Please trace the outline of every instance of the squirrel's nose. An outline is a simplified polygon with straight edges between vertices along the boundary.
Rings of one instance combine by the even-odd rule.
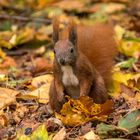
[[[63,65],[65,65],[65,61],[62,57],[60,60],[60,64]]]

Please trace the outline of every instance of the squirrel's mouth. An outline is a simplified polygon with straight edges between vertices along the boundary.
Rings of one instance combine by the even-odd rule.
[[[71,66],[75,63],[71,61],[59,60],[59,64],[62,66]]]

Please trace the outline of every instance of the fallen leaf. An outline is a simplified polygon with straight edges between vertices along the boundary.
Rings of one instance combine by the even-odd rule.
[[[42,125],[40,125],[30,136],[23,134],[18,134],[17,136],[18,140],[39,140],[37,139],[44,140],[52,140],[53,134],[51,134],[49,135],[46,129],[44,124]]]
[[[33,60],[34,68],[34,72],[36,73],[45,71],[49,71],[52,70],[53,66],[51,62],[45,58],[37,58]]]
[[[140,126],[140,110],[136,110],[134,111],[133,111],[128,114],[124,117],[120,119],[118,123],[118,127],[120,127],[128,130],[130,134],[131,133],[136,132],[138,127]]]
[[[17,97],[25,100],[32,99],[36,99],[41,103],[45,104],[48,103],[49,99],[49,93],[50,83],[46,84],[43,85],[39,88],[35,90],[34,90],[31,92],[24,94],[26,93],[23,94],[21,94]]]
[[[117,24],[114,28],[116,35],[117,40],[120,40],[118,41],[122,40],[123,36],[125,32],[125,29],[122,27],[118,25]]]
[[[18,35],[14,34],[9,41],[9,43],[13,44],[11,45],[16,45],[16,40],[17,36]]]
[[[111,96],[114,96],[112,97],[116,96],[120,95],[120,94],[122,91],[122,84],[129,88],[131,88],[137,91],[138,91],[140,90],[136,87],[134,86],[137,85],[138,81],[140,77],[140,74],[138,73],[132,73],[128,72],[130,73],[125,73],[121,71],[116,71],[115,73],[114,71],[112,78],[113,76],[113,88],[114,88],[111,94]]]
[[[131,56],[135,57],[135,54],[139,52],[140,52],[140,43],[136,41],[133,41],[129,40],[131,41],[127,40],[122,40],[120,43],[119,47],[119,51],[127,56]]]
[[[123,133],[129,132],[127,130],[122,128],[122,129],[114,125],[109,125],[102,123],[101,123],[97,125],[96,131],[99,136],[100,136],[100,138],[104,139],[110,137],[108,136],[112,136],[112,138],[114,134],[118,135],[118,133],[120,133],[125,132]]]
[[[55,136],[54,135],[53,140],[64,140],[64,139],[66,135],[66,131],[64,127],[60,129],[59,132],[57,132]]]
[[[11,57],[7,56],[6,56],[2,62],[0,64],[0,69],[3,69],[12,67],[16,67],[17,65],[16,61]]]
[[[4,127],[8,125],[8,121],[9,121],[7,116],[3,113],[3,114],[0,115],[0,127]]]
[[[20,30],[17,34],[17,35],[15,43],[16,45],[20,45],[30,41],[34,39],[35,37],[35,30],[32,28],[27,28]]]
[[[59,1],[57,0],[40,0],[42,1],[38,0],[37,1],[37,6],[36,4],[37,9],[41,9],[44,8],[54,2]]]
[[[0,82],[3,82],[8,80],[8,77],[4,74],[0,74]]]
[[[3,51],[2,50],[0,47],[0,57],[4,59],[6,57],[6,53]]]
[[[61,1],[57,3],[54,4],[54,6],[56,6],[62,9],[67,10],[81,10],[84,6],[84,1],[72,0],[70,1]]]
[[[51,74],[47,74],[45,75],[39,76],[32,79],[31,84],[33,87],[37,88],[44,84],[50,84],[53,79],[53,76]]]
[[[123,73],[120,71],[116,72],[114,72],[113,76],[113,80],[119,82],[119,83],[123,83],[124,85],[128,86],[128,80],[132,79],[134,75],[131,73]]]
[[[140,101],[140,93],[136,93],[135,98],[139,103]]]
[[[45,54],[46,58],[47,57],[52,63],[54,59],[54,53],[51,49],[51,51],[47,51]]]
[[[5,7],[9,6],[9,0],[0,0],[0,5],[3,6],[7,6]]]
[[[121,68],[132,68],[134,63],[137,61],[135,58],[130,58],[126,61],[124,61],[119,63],[118,62],[116,66],[119,66]]]
[[[105,121],[107,116],[112,110],[112,102],[110,101],[105,102],[107,103],[101,104],[103,105],[93,103],[93,100],[87,96],[82,96],[84,97],[81,97],[77,100],[75,100],[71,98],[69,98],[69,101],[64,104],[62,110],[61,109],[61,114],[56,113],[56,117],[61,120],[64,124],[71,126],[79,125],[92,120],[96,120]]]
[[[87,133],[83,136],[82,137],[87,140],[100,140],[99,136],[97,135],[91,130],[91,131]]]
[[[101,11],[105,13],[112,14],[110,13],[118,12],[124,9],[125,9],[125,5],[124,4],[114,3],[106,3],[108,4],[104,3],[98,3],[96,4],[95,4],[89,8],[89,11],[94,13],[97,12]]]
[[[42,125],[38,127],[33,133],[31,137],[31,139],[35,140],[36,139],[47,140],[51,140],[53,135],[50,135],[50,137],[45,127],[45,125]]]
[[[0,46],[3,47],[10,49],[14,46],[8,41],[11,39],[11,38],[13,34],[12,32],[8,31],[2,31],[4,32],[0,32]]]
[[[13,104],[11,103],[16,103],[16,97],[19,93],[20,92],[11,89],[5,88],[0,87],[0,101],[1,99],[0,104],[0,109],[1,109],[7,106]]]

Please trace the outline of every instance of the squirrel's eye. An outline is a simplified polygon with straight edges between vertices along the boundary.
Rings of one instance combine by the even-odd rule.
[[[72,54],[74,50],[73,49],[72,47],[70,51]]]

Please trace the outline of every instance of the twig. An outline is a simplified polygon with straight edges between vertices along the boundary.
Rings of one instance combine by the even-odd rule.
[[[42,23],[49,24],[51,23],[51,20],[47,19],[39,18],[25,17],[21,16],[16,16],[3,14],[1,16],[0,14],[0,19],[14,20],[16,20],[26,22],[33,21]]]
[[[22,9],[15,7],[12,5],[7,6],[1,5],[1,8],[5,10],[12,10],[16,12],[24,12],[28,10],[26,9]]]

